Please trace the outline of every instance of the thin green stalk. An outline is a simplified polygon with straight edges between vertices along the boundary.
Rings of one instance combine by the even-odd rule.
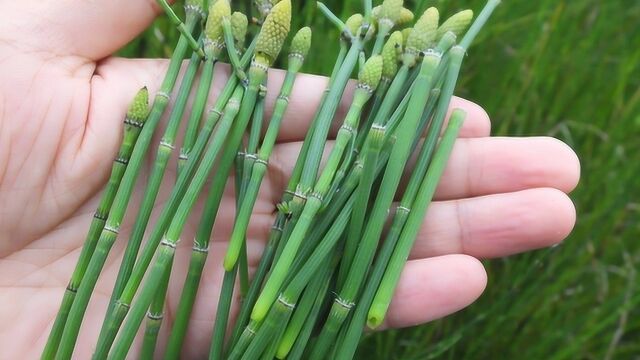
[[[129,306],[152,260],[172,217],[185,194],[192,175],[199,163],[200,155],[205,149],[215,125],[223,114],[223,110],[236,90],[239,81],[237,77],[230,77],[225,87],[219,96],[214,107],[209,112],[206,120],[199,134],[193,149],[192,154],[172,191],[168,201],[163,209],[146,245],[139,259],[136,263],[132,273],[121,296],[115,304],[108,321],[108,334],[100,340],[108,343],[107,349],[115,338],[116,334],[128,311]],[[243,56],[242,62],[248,62],[253,54],[248,49]],[[208,251],[208,247],[196,249],[198,251]],[[232,121],[231,115],[226,114],[229,118],[228,122]],[[228,123],[225,127],[228,132]],[[235,106],[231,110],[236,111]]]
[[[218,59],[212,58],[207,58],[204,63],[202,68],[200,80],[192,106],[191,111],[185,132],[184,139],[179,155],[177,172],[178,176],[182,171],[187,161],[195,143],[200,126],[201,120],[209,95],[214,73],[214,66]]]
[[[352,37],[357,34],[352,34],[346,24],[334,14],[328,8],[324,3],[317,1],[316,3],[317,7],[329,21],[335,25],[341,33],[347,33]]]
[[[231,78],[220,95],[214,108],[209,111],[207,118],[193,148],[193,158],[187,162],[186,166],[179,175],[168,201],[163,210],[139,259],[131,270],[135,254],[132,255],[132,260],[123,263],[118,278],[120,282],[116,284],[115,295],[109,305],[94,358],[99,359],[105,358],[117,333],[119,327],[128,309],[127,305],[131,300],[119,299],[127,288],[129,293],[135,293],[152,258],[171,217],[183,196],[193,173],[198,163],[200,155],[206,147],[209,137],[222,113],[222,109],[236,87],[237,79]],[[163,170],[162,166],[151,176],[157,183],[151,183],[145,195],[147,205],[141,209],[140,215],[141,219],[134,227],[134,243],[139,243],[144,233],[153,202],[150,198],[155,196],[154,188],[159,187]],[[218,57],[220,49],[214,46],[212,52],[211,29],[210,21],[205,30],[206,48],[210,56]],[[156,164],[166,166],[166,160]],[[206,95],[202,91],[199,95],[206,99]],[[215,22],[215,17],[209,18]],[[161,142],[161,148],[166,148]],[[168,158],[169,154],[163,154]]]
[[[249,183],[252,176],[253,166],[257,159],[257,151],[264,119],[265,96],[262,93],[256,104],[250,129],[247,146],[244,152],[244,158],[242,162],[242,171],[240,175],[240,186],[239,193],[237,197],[237,206],[236,219],[241,206],[248,189]],[[248,258],[246,241],[246,237],[242,239],[242,248],[240,251],[239,267],[240,289],[240,301],[244,300],[249,287]]]
[[[162,278],[163,271],[172,264],[175,247],[190,212],[203,186],[230,129],[229,137],[236,144],[228,143],[230,147],[236,149],[242,138],[244,127],[240,129],[239,122],[232,127],[233,120],[239,109],[240,113],[244,115],[252,110],[253,102],[250,110],[244,109],[244,113],[239,101],[243,94],[243,88],[239,85],[226,106],[223,118],[220,122],[207,150],[202,159],[162,239],[156,252],[156,264],[149,270],[145,285],[138,295],[137,301],[133,303],[119,337],[116,340],[109,357],[117,359],[125,357],[146,310],[149,305]],[[136,289],[128,283],[119,301],[122,304],[131,304]],[[251,91],[246,92],[250,101],[252,95]],[[124,308],[126,313],[126,305],[118,308]]]
[[[217,308],[216,316],[212,336],[212,341],[210,346],[209,357],[210,360],[219,359],[223,359],[224,342],[229,316],[229,312],[233,296],[233,289],[237,271],[237,265],[234,269],[225,272]]]
[[[407,80],[410,67],[404,63],[398,71],[396,75],[391,83],[384,99],[378,110],[375,114],[371,130],[365,129],[367,136],[361,136],[356,142],[363,142],[363,166],[366,168],[363,171],[364,177],[357,190],[359,199],[356,206],[357,208],[354,212],[354,217],[350,226],[350,234],[347,238],[344,251],[344,256],[341,262],[338,278],[338,284],[343,284],[356,252],[360,238],[360,233],[363,226],[366,210],[374,180],[372,169],[376,166],[378,157],[383,141],[377,141],[373,138],[385,134],[386,130],[385,125],[389,118],[396,102],[396,98],[400,97],[400,91]],[[366,161],[368,156],[369,162]],[[402,109],[401,105],[398,109]]]
[[[233,348],[240,337],[249,319],[250,312],[262,287],[263,281],[274,257],[277,244],[280,239],[280,235],[282,231],[282,221],[273,225],[274,230],[270,231],[269,239],[255,273],[246,296],[244,300],[241,304],[241,308],[236,320],[233,331],[231,340],[229,344],[229,348]]]
[[[104,349],[103,339],[106,332],[106,320],[121,293],[134,265],[144,233],[150,217],[163,176],[174,146],[175,139],[190,92],[194,80],[200,64],[200,59],[195,53],[191,58],[189,65],[182,80],[175,103],[168,121],[166,130],[158,147],[156,157],[136,219],[118,273],[100,334],[97,348],[94,354],[95,358],[105,358],[108,349]]]
[[[298,330],[296,325],[291,325],[285,332],[277,350],[276,357],[280,359],[286,358],[292,360],[297,360],[302,358],[305,349],[307,348],[310,338],[318,320],[322,306],[327,296],[331,277],[328,275],[325,279],[319,291],[315,294],[315,300],[301,328]],[[291,324],[296,324],[295,319],[297,312],[295,312]],[[295,340],[291,345],[291,339]]]
[[[318,172],[321,158],[330,126],[350,75],[354,68],[358,60],[358,56],[364,45],[367,38],[363,36],[355,38],[332,84],[323,106],[317,109],[318,117],[316,124],[307,153],[306,160],[301,175],[299,185],[302,191],[306,192],[312,189],[313,185],[316,181],[316,176]]]
[[[182,22],[182,21],[173,10],[166,0],[157,0],[156,2],[162,7],[170,21],[178,30],[183,38],[184,37],[187,40],[189,45],[195,54],[196,54],[202,59],[206,58],[203,50],[200,46],[200,44],[192,35],[192,29],[186,24]],[[199,8],[200,11],[199,16],[204,19],[206,16],[202,8]],[[193,11],[197,11],[194,9],[190,10]],[[189,11],[186,7],[185,10]]]
[[[290,64],[277,100],[274,109],[265,138],[258,154],[254,155],[255,160],[249,164],[253,166],[250,172],[250,179],[246,189],[245,195],[238,211],[234,226],[230,238],[227,256],[234,257],[238,257],[240,253],[241,247],[245,240],[246,232],[249,222],[262,180],[266,172],[268,160],[276,141],[282,119],[289,103],[289,98],[295,81],[296,75],[303,63],[303,57],[289,56]],[[259,128],[257,128],[254,134],[259,134]]]
[[[203,268],[207,257],[211,232],[222,197],[226,180],[237,157],[237,149],[242,141],[242,134],[238,134],[237,144],[232,142],[235,138],[231,135],[219,162],[216,175],[212,182],[194,241],[194,245],[192,253],[192,258],[187,276],[191,281],[187,282],[183,288],[175,323],[171,334],[167,353],[178,355],[185,335],[188,322],[198,288]],[[227,271],[224,279],[223,288],[229,288],[228,292],[232,294],[237,267],[233,272],[233,278],[228,278],[231,271]],[[219,307],[226,303],[220,300],[218,310],[218,322],[225,321],[228,316],[222,315],[229,312],[229,306],[224,310]],[[251,115],[252,109],[239,114],[239,123],[244,124],[245,129]],[[257,94],[254,103],[257,99]],[[246,116],[246,119],[241,116]]]
[[[266,319],[260,320],[252,319],[250,323],[243,333],[240,339],[232,351],[232,359],[244,354],[243,358],[247,357],[252,358],[248,354],[254,354],[263,349],[268,339],[263,338],[274,332],[274,327],[277,324],[286,324],[302,292],[319,268],[322,263],[327,260],[330,253],[335,247],[338,241],[345,230],[352,207],[354,198],[352,197],[345,207],[343,208],[321,243],[316,249],[310,259],[305,264],[302,271],[297,274],[292,282],[280,294],[277,299],[269,309]],[[257,332],[253,329],[260,328]],[[246,354],[244,348],[247,347]]]
[[[117,155],[113,163],[110,176],[97,208],[94,214],[78,260],[64,294],[62,302],[42,355],[42,359],[50,359],[55,355],[69,311],[74,300],[77,289],[87,267],[111,208],[118,188],[121,182],[134,147],[148,114],[148,92],[145,86],[136,94],[125,117],[123,138]]]
[[[457,108],[453,113],[449,124],[438,147],[428,171],[421,184],[410,213],[396,245],[369,311],[367,324],[374,329],[382,323],[394,292],[402,270],[412,247],[436,188],[444,170],[456,139],[465,117],[467,113]]]
[[[420,127],[426,126],[435,106],[434,99],[440,99],[426,138],[408,184],[394,216],[392,225],[386,236],[381,248],[376,257],[375,263],[368,278],[366,286],[353,315],[352,319],[348,324],[344,335],[337,350],[336,358],[353,358],[361,335],[366,322],[367,314],[384,273],[396,243],[408,216],[411,211],[411,206],[415,199],[421,182],[431,161],[432,155],[437,143],[453,92],[453,86],[449,85],[447,93],[441,98],[432,91],[423,114]],[[418,135],[414,140],[415,145],[421,139]]]
[[[115,241],[142,163],[156,127],[169,101],[169,98],[179,72],[182,60],[189,46],[187,40],[181,36],[171,60],[166,76],[155,98],[154,103],[145,126],[141,132],[132,153],[130,161],[114,199],[113,206],[99,239],[94,253],[91,258],[77,292],[76,298],[71,307],[65,328],[62,335],[60,347],[56,355],[57,358],[66,359],[71,357],[85,311],[99,275],[104,265],[107,255]],[[188,12],[186,25],[193,31],[199,20],[199,14]]]
[[[146,359],[153,360],[158,336],[164,315],[164,310],[165,300],[171,273],[170,271],[166,271],[160,285],[146,315],[147,319],[140,357],[140,359]]]
[[[332,305],[329,317],[324,325],[318,340],[313,350],[311,358],[316,359],[322,358],[334,341],[339,330],[354,304],[355,299],[361,287],[365,273],[369,267],[376,249],[377,243],[381,233],[388,210],[392,202],[411,149],[411,141],[420,119],[433,83],[434,74],[440,58],[433,55],[428,55],[424,57],[423,63],[409,102],[409,106],[397,134],[398,140],[393,147],[381,184],[361,241],[344,284],[341,288]]]
[[[219,127],[195,174],[193,179],[174,215],[157,252],[156,266],[149,272],[145,286],[139,294],[137,300],[132,307],[120,337],[116,342],[113,349],[113,358],[119,359],[124,358],[132,343],[146,308],[150,303],[154,292],[158,285],[162,275],[162,271],[171,265],[175,252],[176,244],[183,229],[189,214],[203,186],[219,152],[223,144],[222,140],[226,138],[225,145],[230,150],[224,153],[220,163],[220,174],[215,179],[226,179],[235,158],[235,152],[239,146],[255,105],[260,85],[264,82],[269,67],[277,56],[289,30],[291,14],[291,4],[289,0],[283,0],[274,6],[271,12],[267,17],[258,38],[256,48],[256,55],[249,70],[249,83],[242,101],[239,105],[238,117],[234,123],[229,135]],[[235,114],[228,114],[237,111],[238,105],[236,101],[232,108],[225,113],[225,117],[229,115],[231,119],[235,118]],[[228,3],[219,0],[213,6],[224,5],[228,8]],[[125,288],[125,294],[131,299],[134,291],[127,293]]]
[[[112,303],[113,309],[108,315],[107,328],[104,334],[99,340],[98,350],[104,349],[108,351],[124,318],[128,311],[128,307],[144,276],[147,269],[153,258],[164,233],[174,213],[185,193],[190,180],[199,162],[199,156],[193,156],[189,160],[179,177],[160,215],[140,256],[136,262],[122,292],[116,301]],[[194,147],[193,154],[200,154],[204,151],[215,125],[222,114],[223,107],[227,104],[237,86],[238,81],[236,77],[231,77],[218,99],[213,109],[209,113]]]
[[[382,67],[382,60],[380,56],[370,58],[361,74],[351,106],[338,133],[335,143],[328,160],[315,186],[307,199],[298,221],[289,238],[262,292],[255,305],[251,316],[252,320],[262,320],[275,299],[281,285],[285,278],[302,242],[316,215],[321,208],[324,198],[330,189],[332,180],[344,154],[346,148],[355,134],[362,109],[379,83]],[[228,263],[225,257],[225,268],[234,261],[232,257]],[[310,150],[309,156],[313,155]]]

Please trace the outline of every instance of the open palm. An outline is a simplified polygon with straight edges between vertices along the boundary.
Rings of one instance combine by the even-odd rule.
[[[108,56],[144,29],[160,11],[153,0],[82,1],[2,0],[0,19],[0,275],[0,358],[36,358],[42,349],[77,257],[119,144],[126,107],[136,90],[147,84],[153,95],[165,71],[166,60],[127,60]],[[490,124],[486,113],[473,103],[457,98],[452,106],[463,107],[469,115],[444,176],[403,276],[388,316],[388,326],[400,327],[423,323],[466,307],[482,293],[487,279],[479,258],[503,256],[556,243],[567,237],[575,221],[574,208],[566,193],[572,190],[579,179],[579,164],[573,151],[559,141],[548,138],[489,138]],[[273,219],[274,205],[281,194],[326,80],[318,76],[300,75],[287,113],[247,236],[250,264],[256,265]],[[201,358],[207,352],[223,270],[220,265],[234,216],[233,193],[229,187],[218,215],[209,258],[191,319],[183,356]],[[142,193],[149,166],[144,167],[129,213],[90,303],[75,354],[86,359],[93,349],[127,237],[132,226],[131,219]],[[170,325],[188,263],[192,238],[202,204],[198,204],[184,232],[175,260],[164,323]],[[175,166],[170,166],[154,213],[158,213],[175,180]],[[268,109],[272,105],[283,74],[273,70],[269,79]],[[212,100],[227,78],[227,68],[220,66],[216,70]],[[163,346],[169,326],[163,326],[159,346]]]

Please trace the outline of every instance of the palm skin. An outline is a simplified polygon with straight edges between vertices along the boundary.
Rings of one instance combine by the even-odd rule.
[[[121,139],[122,121],[128,102],[138,88],[146,84],[154,95],[167,65],[165,60],[127,60],[108,57],[147,26],[160,11],[153,0],[122,0],[105,2],[28,0],[19,2],[2,0],[0,19],[0,274],[0,358],[37,358],[43,347],[77,257]],[[465,108],[469,115],[428,215],[404,272],[387,319],[387,326],[401,327],[419,324],[454,312],[473,302],[486,286],[486,274],[478,259],[503,256],[558,243],[570,233],[575,221],[575,208],[566,194],[576,186],[579,176],[579,163],[573,151],[559,141],[548,138],[489,138],[490,124],[486,113],[473,103],[457,98],[452,105]],[[326,79],[306,74],[299,77],[248,232],[249,263],[257,265],[273,216],[274,205],[282,191]],[[184,358],[200,358],[207,352],[222,275],[221,261],[234,217],[233,187],[228,186],[213,234],[211,249],[184,347]],[[90,357],[118,267],[153,157],[149,156],[140,176],[129,212],[91,301],[74,356],[82,358]],[[170,326],[189,260],[191,244],[202,204],[198,204],[186,227],[177,254],[167,301],[165,323]],[[175,178],[175,161],[171,162],[154,214],[160,210]],[[283,73],[274,70],[270,75],[269,108],[273,103]],[[216,69],[213,99],[227,76],[226,67]],[[168,326],[163,326],[159,344],[164,347]]]

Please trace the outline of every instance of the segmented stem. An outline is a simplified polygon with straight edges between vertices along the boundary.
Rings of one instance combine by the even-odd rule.
[[[145,126],[141,132],[132,153],[130,161],[114,199],[113,206],[97,244],[96,249],[90,261],[86,272],[78,289],[77,296],[71,307],[65,328],[62,335],[60,347],[55,358],[65,359],[71,357],[85,311],[99,275],[103,267],[110,249],[115,241],[138,175],[148,147],[151,141],[155,129],[169,101],[170,95],[178,75],[182,60],[189,46],[186,38],[181,36],[171,59],[166,76],[155,98],[154,103]],[[188,13],[186,24],[190,31],[194,29],[199,19],[198,15]]]

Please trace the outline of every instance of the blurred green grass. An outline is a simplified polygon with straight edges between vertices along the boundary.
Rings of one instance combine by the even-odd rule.
[[[363,341],[358,357],[366,359],[627,359],[640,357],[640,297],[638,272],[640,260],[640,186],[637,178],[640,173],[640,5],[637,0],[505,0],[469,52],[457,93],[484,106],[493,119],[493,135],[549,135],[562,139],[575,149],[582,161],[582,180],[572,197],[577,206],[578,222],[572,235],[560,246],[502,259],[485,261],[489,276],[488,288],[482,297],[471,307],[452,316],[423,326],[368,335]],[[304,71],[322,74],[329,72],[337,50],[337,32],[315,9],[314,2],[294,0],[296,18],[293,29],[308,24],[314,29],[314,45]],[[146,32],[120,52],[125,56],[167,57],[178,38],[165,19],[159,18]],[[420,0],[406,2],[408,7],[419,10],[435,4],[445,15],[466,7],[479,12],[484,0]],[[343,18],[360,9],[360,1],[326,0],[326,4]],[[244,0],[238,6],[244,10]]]

